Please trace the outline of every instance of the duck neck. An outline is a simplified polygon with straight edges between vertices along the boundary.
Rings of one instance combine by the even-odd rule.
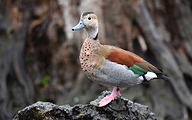
[[[88,37],[92,38],[93,40],[97,40],[98,38],[98,27],[94,29],[92,28],[87,29]]]

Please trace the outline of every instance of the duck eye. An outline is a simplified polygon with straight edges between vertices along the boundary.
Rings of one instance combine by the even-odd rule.
[[[91,20],[91,17],[88,17],[88,20]]]

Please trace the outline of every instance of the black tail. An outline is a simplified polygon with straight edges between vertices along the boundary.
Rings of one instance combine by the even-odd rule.
[[[161,73],[156,73],[157,77],[157,79],[159,79],[170,80],[170,79]]]

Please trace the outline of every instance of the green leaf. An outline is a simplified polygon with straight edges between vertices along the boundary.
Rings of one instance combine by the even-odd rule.
[[[49,81],[50,83],[51,77],[49,75],[45,75],[39,84],[39,85],[44,86],[48,85]]]

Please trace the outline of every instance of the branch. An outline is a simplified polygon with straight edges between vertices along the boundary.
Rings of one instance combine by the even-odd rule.
[[[8,86],[9,82],[8,82],[7,78],[10,73],[12,67],[13,59],[13,51],[12,53],[15,41],[14,43],[13,37],[7,29],[10,24],[9,20],[8,19],[5,15],[1,14],[0,15],[4,16],[0,18],[1,23],[0,24],[0,104],[1,108],[0,113],[1,111],[0,119],[7,119],[11,116],[9,115],[14,113],[11,110],[10,105],[9,94],[9,90],[10,88]]]
[[[29,24],[29,17],[25,17],[24,16],[25,20],[23,20],[23,26],[19,28],[19,29],[15,31],[15,37],[17,41],[15,44],[14,51],[13,60],[13,64],[14,70],[20,84],[24,89],[24,94],[26,102],[26,103],[30,104],[34,102],[35,92],[34,88],[33,83],[30,77],[26,71],[24,63],[24,58],[23,53],[24,55],[25,44],[27,39],[28,27],[27,25]]]
[[[149,13],[149,12],[143,2],[143,0],[139,0],[136,5],[137,9],[134,9],[136,13],[136,19],[141,29],[145,36],[147,41],[150,46],[150,47],[154,53],[154,54],[162,67],[165,71],[171,80],[170,79],[170,83],[171,83],[179,98],[183,103],[184,104],[192,110],[192,96],[184,80],[182,73],[181,73],[177,63],[174,58],[171,52],[167,47],[162,41],[160,38],[159,34],[158,34],[153,21]]]

